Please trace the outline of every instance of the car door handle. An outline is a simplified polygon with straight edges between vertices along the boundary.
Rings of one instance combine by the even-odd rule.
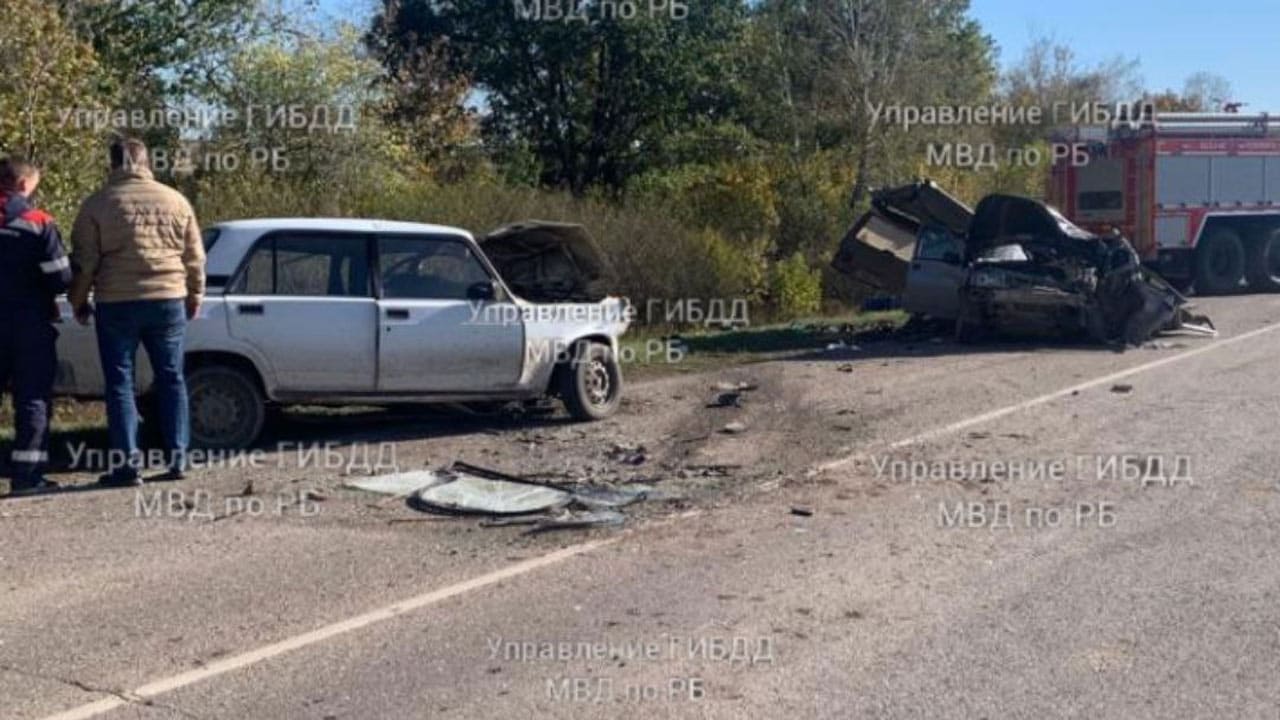
[[[237,308],[238,313],[244,315],[264,315],[265,309],[263,305],[259,304],[239,304]]]
[[[386,316],[388,319],[403,320],[408,320],[410,317],[410,311],[406,309],[386,309]]]

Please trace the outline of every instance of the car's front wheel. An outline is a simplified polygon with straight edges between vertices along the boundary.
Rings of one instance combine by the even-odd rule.
[[[620,403],[623,383],[620,365],[611,347],[600,343],[580,340],[575,346],[569,365],[563,370],[559,392],[572,418],[585,421],[602,419],[614,414]]]
[[[222,365],[209,365],[192,370],[187,377],[192,446],[206,449],[223,450],[246,448],[256,441],[265,423],[266,415],[265,399],[255,380],[239,369]]]

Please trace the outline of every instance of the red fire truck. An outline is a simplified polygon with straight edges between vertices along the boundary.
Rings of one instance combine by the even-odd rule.
[[[1121,123],[1110,128],[1078,128],[1057,139],[1087,146],[1088,163],[1073,163],[1070,157],[1053,165],[1048,200],[1075,223],[1098,233],[1119,231],[1131,240],[1143,260],[1176,285],[1193,286],[1199,294],[1219,294],[1242,290],[1280,292],[1280,122],[1280,118],[1266,114],[1198,113],[1147,113],[1141,122]]]

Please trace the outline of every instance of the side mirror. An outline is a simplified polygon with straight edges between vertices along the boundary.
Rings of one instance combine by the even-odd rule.
[[[497,295],[497,289],[494,281],[482,281],[470,285],[467,289],[467,299],[474,301],[491,301],[495,299]]]

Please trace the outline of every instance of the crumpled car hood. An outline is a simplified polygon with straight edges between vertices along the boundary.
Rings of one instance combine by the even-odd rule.
[[[1102,238],[1078,227],[1043,202],[1025,197],[995,194],[984,197],[977,206],[967,229],[959,234],[966,238],[967,260],[974,261],[996,247],[1034,243],[1042,247],[1052,246],[1061,251],[1082,255],[1092,255],[1101,251]]]
[[[477,239],[483,250],[510,288],[519,296],[533,302],[600,302],[618,285],[615,271],[582,225],[531,220],[505,226]]]

